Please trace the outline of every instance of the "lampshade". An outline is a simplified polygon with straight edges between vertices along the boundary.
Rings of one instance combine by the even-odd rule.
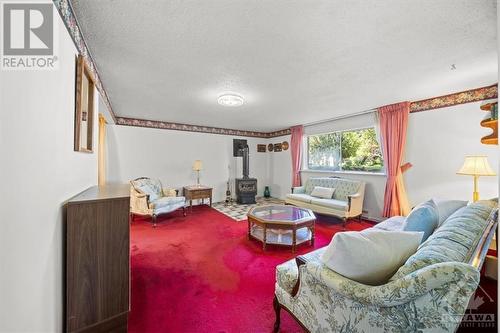
[[[485,176],[495,176],[496,174],[488,163],[487,156],[483,155],[478,155],[476,156],[465,156],[465,160],[463,165],[457,173],[458,174],[462,175]]]
[[[194,171],[198,171],[202,170],[202,161],[200,160],[195,160],[193,164],[193,167],[192,167]]]

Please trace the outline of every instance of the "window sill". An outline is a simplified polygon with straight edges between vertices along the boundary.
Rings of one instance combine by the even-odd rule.
[[[303,169],[305,170],[300,170],[301,173],[315,173],[332,174],[336,174],[357,175],[378,176],[384,176],[385,178],[386,174],[383,172],[376,172],[356,171],[337,171],[321,170]]]

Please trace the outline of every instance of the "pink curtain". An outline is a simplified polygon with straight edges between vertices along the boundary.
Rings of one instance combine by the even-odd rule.
[[[291,128],[291,145],[290,143],[291,148],[292,166],[292,187],[300,186],[301,184],[300,171],[302,158],[303,138],[303,126],[296,126]]]
[[[385,191],[383,216],[388,217],[399,215],[407,216],[410,211],[410,208],[407,197],[402,174],[402,162],[406,139],[407,128],[410,105],[409,101],[381,107],[378,110],[380,125],[380,131],[382,142],[382,149],[387,176],[387,181]],[[404,168],[405,170],[411,165],[405,164]]]

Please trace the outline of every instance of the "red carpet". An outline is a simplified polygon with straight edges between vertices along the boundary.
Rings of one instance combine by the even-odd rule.
[[[162,218],[157,228],[153,229],[148,221],[137,219],[132,223],[131,234],[132,300],[129,327],[129,332],[236,332],[240,333],[261,332],[270,332],[274,322],[274,314],[272,306],[275,278],[275,266],[296,256],[287,248],[269,246],[266,252],[262,251],[261,243],[246,238],[247,223],[235,221],[213,209],[206,206],[198,206],[185,219],[180,212]],[[319,215],[316,227],[315,249],[327,245],[335,232],[342,230],[337,220]],[[295,322],[286,312],[282,311],[282,333],[303,332]],[[346,226],[350,230],[361,230],[372,225],[367,222],[352,221]],[[298,254],[312,251],[311,247],[304,245],[298,248]]]
[[[275,279],[275,266],[296,256],[287,248],[270,246],[264,253],[260,242],[247,240],[247,222],[237,222],[213,209],[206,206],[198,206],[184,219],[179,212],[163,218],[157,228],[153,229],[148,221],[137,219],[132,223],[131,232],[132,301],[129,325],[129,332],[249,332],[270,332],[274,322],[274,314],[272,305]],[[320,217],[316,227],[315,248],[323,247],[329,243],[333,234],[342,229],[336,220]],[[300,327],[287,314],[282,313],[282,332],[301,332]],[[369,222],[348,222],[349,230],[360,230],[370,226]],[[298,254],[312,251],[311,247],[305,245],[298,248]]]

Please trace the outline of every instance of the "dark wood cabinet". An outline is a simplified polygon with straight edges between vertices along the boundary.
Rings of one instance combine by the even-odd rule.
[[[128,185],[109,185],[111,186],[92,187],[69,200],[66,206],[66,222],[65,226],[66,240],[66,284],[65,331],[70,332],[126,332],[129,307],[130,281],[129,189]]]

